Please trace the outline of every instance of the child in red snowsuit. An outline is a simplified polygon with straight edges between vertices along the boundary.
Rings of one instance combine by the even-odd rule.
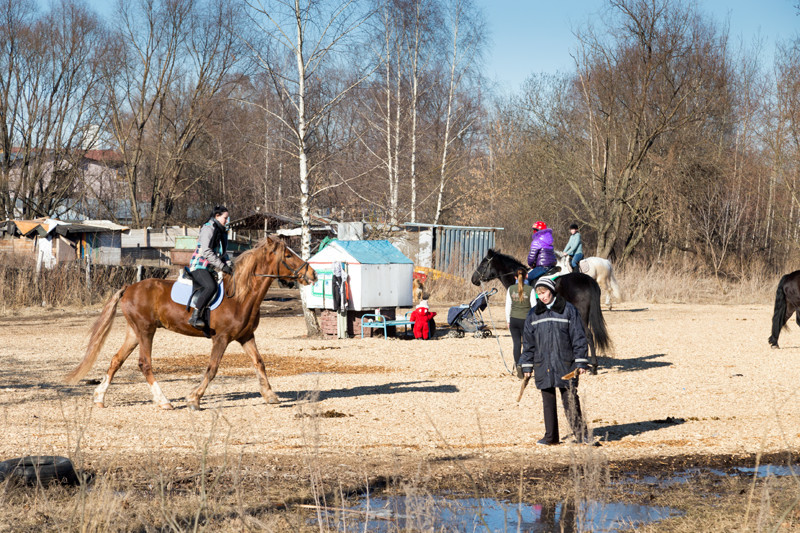
[[[429,321],[436,316],[436,313],[430,311],[426,300],[422,300],[408,318],[414,323],[413,330],[415,339],[429,339],[430,330],[429,325]]]

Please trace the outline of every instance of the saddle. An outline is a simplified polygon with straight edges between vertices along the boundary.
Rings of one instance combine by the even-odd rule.
[[[190,272],[186,266],[181,272],[178,278],[173,284],[171,292],[171,299],[177,303],[186,306],[187,311],[196,307],[197,290]],[[222,301],[224,294],[224,287],[221,273],[217,273],[218,284],[217,285],[217,291],[215,296],[207,307],[208,311],[212,310],[219,306]]]

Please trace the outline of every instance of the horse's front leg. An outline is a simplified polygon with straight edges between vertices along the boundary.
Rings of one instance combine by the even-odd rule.
[[[229,338],[221,336],[215,336],[213,339],[212,349],[210,357],[210,361],[200,385],[190,394],[185,398],[191,410],[200,410],[200,401],[210,383],[214,378],[218,370],[221,359],[229,343]]]
[[[276,394],[271,388],[265,369],[263,360],[256,346],[255,340],[252,336],[245,340],[239,340],[246,352],[251,358],[256,372],[259,379],[260,392],[262,396],[268,404],[277,404],[281,402]]]

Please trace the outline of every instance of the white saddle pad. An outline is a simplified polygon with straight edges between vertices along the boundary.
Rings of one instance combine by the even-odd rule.
[[[182,270],[178,278],[173,284],[171,292],[171,299],[175,302],[180,304],[186,307],[190,297],[193,299],[189,307],[196,308],[195,304],[197,296],[192,297],[193,289],[193,281],[189,277],[185,275],[185,270]],[[218,286],[216,296],[208,307],[209,310],[212,310],[219,306],[222,301],[224,294],[224,287],[220,274],[218,280]]]

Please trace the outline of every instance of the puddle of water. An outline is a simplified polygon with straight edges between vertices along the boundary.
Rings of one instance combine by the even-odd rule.
[[[768,465],[761,465],[757,468],[743,467],[737,467],[735,470],[739,472],[751,475],[754,475],[759,478],[771,476],[779,477],[800,475],[800,465],[789,466],[773,465],[766,464]]]
[[[535,533],[554,532],[612,532],[625,530],[683,514],[671,508],[591,501],[582,503],[577,512],[573,503],[562,503],[546,505],[515,504],[510,502],[486,498],[453,499],[440,497],[414,498],[395,497],[364,500],[339,515],[338,522],[333,513],[327,515],[327,526],[340,531],[396,532],[410,530],[469,532],[481,531],[502,532],[522,531]]]
[[[765,478],[769,476],[781,477],[786,476],[800,475],[800,465],[777,465],[765,464],[758,467],[734,467],[727,471],[710,468],[694,468],[675,473],[667,477],[651,476],[644,476],[640,478],[633,477],[632,472],[627,475],[632,476],[621,480],[616,484],[637,484],[654,485],[662,488],[674,485],[686,484],[699,476],[707,473],[720,477],[743,476],[755,476],[759,478]]]

